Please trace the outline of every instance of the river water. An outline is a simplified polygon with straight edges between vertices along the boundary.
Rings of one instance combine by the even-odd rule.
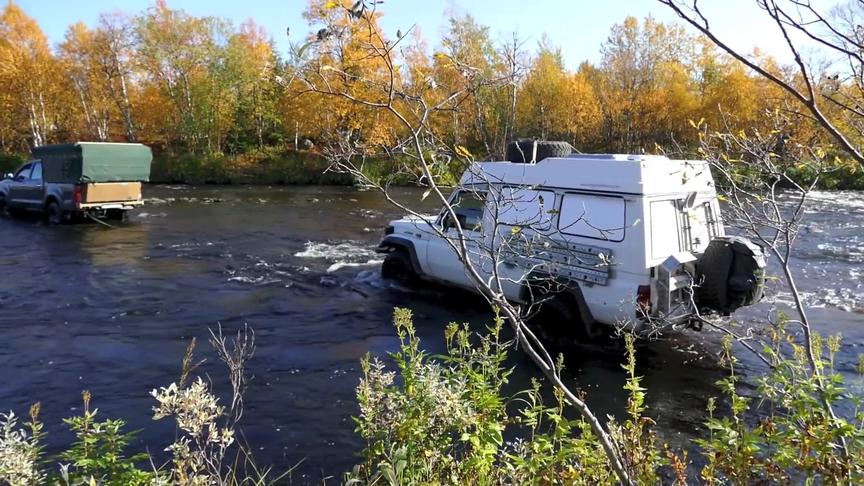
[[[408,290],[393,287],[378,276],[380,260],[373,250],[387,221],[401,214],[375,193],[335,187],[224,188],[159,186],[146,188],[147,205],[131,215],[130,222],[114,229],[91,223],[53,228],[32,220],[0,219],[0,409],[23,415],[32,401],[40,401],[52,445],[72,439],[59,420],[80,412],[80,391],[88,389],[102,417],[124,417],[132,429],[143,429],[134,445],[160,456],[175,434],[171,422],[152,420],[150,390],[176,381],[185,347],[191,338],[199,340],[198,357],[208,361],[200,368],[221,394],[227,389],[227,375],[206,343],[209,329],[221,325],[227,335],[248,324],[254,330],[257,343],[242,429],[259,462],[284,470],[297,464],[291,478],[298,484],[339,477],[354,464],[362,443],[353,431],[354,390],[360,376],[359,361],[367,353],[382,355],[398,346],[390,321],[394,305],[413,308],[419,335],[430,352],[442,352],[444,324],[454,321],[483,325],[490,317],[482,302],[466,294],[435,289]],[[846,338],[836,365],[859,391],[864,387],[852,371],[864,347],[864,193],[817,193],[798,243],[800,253],[794,263],[813,318],[824,333],[841,332]],[[664,441],[686,448],[702,422],[707,397],[720,393],[713,383],[724,375],[716,360],[718,333],[681,332],[639,347],[639,371],[648,390],[648,406]],[[621,414],[625,401],[621,347],[615,344],[572,349],[567,359],[570,383],[588,392],[589,403],[601,414]],[[518,352],[512,358],[514,391],[538,374]],[[756,323],[772,305],[769,301],[736,316]],[[416,205],[422,191],[400,188],[397,196]],[[744,375],[760,371],[758,363],[742,352]],[[788,294],[775,292],[772,302],[788,303]]]

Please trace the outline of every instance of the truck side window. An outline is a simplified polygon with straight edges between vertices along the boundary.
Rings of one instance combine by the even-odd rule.
[[[486,194],[472,191],[461,191],[451,203],[451,205],[462,229],[468,231],[480,231],[485,206]],[[457,227],[456,226],[449,214],[445,211],[443,222],[443,230]]]
[[[537,230],[547,230],[551,227],[556,200],[554,191],[549,191],[518,187],[503,187],[500,194],[497,219],[500,224],[530,228]]]
[[[15,180],[24,180],[29,179],[32,167],[32,164],[27,164],[20,169],[15,175]]]
[[[42,164],[38,162],[33,164],[33,168],[32,173],[30,177],[30,180],[40,182],[42,181]]]

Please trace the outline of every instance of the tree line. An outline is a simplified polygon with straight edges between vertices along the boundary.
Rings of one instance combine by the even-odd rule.
[[[308,90],[297,73],[313,65],[326,80],[328,68],[360,95],[364,81],[385,74],[364,52],[371,37],[338,13],[352,2],[310,0],[304,14],[307,33],[290,31],[291,49],[284,54],[277,51],[271,35],[250,19],[237,26],[216,16],[195,17],[160,0],[140,14],[103,13],[94,27],[79,22],[68,27],[63,41],[52,47],[36,21],[10,1],[0,15],[0,121],[0,153],[21,153],[36,145],[73,141],[137,141],[174,152],[206,156],[246,154],[269,149],[322,148],[339,141],[361,140],[363,147],[392,148],[400,139],[400,123],[357,105]],[[583,62],[574,71],[567,68],[560,48],[543,35],[538,42],[514,34],[504,41],[494,39],[489,29],[467,14],[450,16],[439,45],[431,49],[417,28],[384,33],[375,16],[371,25],[382,48],[395,50],[399,83],[447,107],[431,120],[451,147],[465,147],[478,157],[502,157],[508,140],[527,137],[568,141],[580,151],[633,153],[696,149],[700,130],[771,130],[771,114],[796,109],[787,93],[678,24],[629,17],[611,27],[597,63]],[[823,136],[814,123],[804,119],[778,136],[778,143],[814,143]],[[794,72],[756,50],[753,54],[776,75],[794,80]]]

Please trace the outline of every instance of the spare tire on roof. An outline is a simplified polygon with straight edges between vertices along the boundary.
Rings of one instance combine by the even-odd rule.
[[[574,152],[573,148],[568,142],[560,141],[548,141],[521,140],[511,142],[507,145],[506,160],[517,163],[525,163],[538,162],[549,157],[564,157],[569,155]],[[536,158],[534,158],[534,146],[536,143]]]

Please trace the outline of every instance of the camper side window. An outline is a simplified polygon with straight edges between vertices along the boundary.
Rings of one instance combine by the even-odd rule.
[[[572,193],[564,195],[562,202],[558,228],[563,233],[571,235],[616,242],[623,241],[625,233],[625,223],[626,219],[625,206],[625,201],[622,197]]]

